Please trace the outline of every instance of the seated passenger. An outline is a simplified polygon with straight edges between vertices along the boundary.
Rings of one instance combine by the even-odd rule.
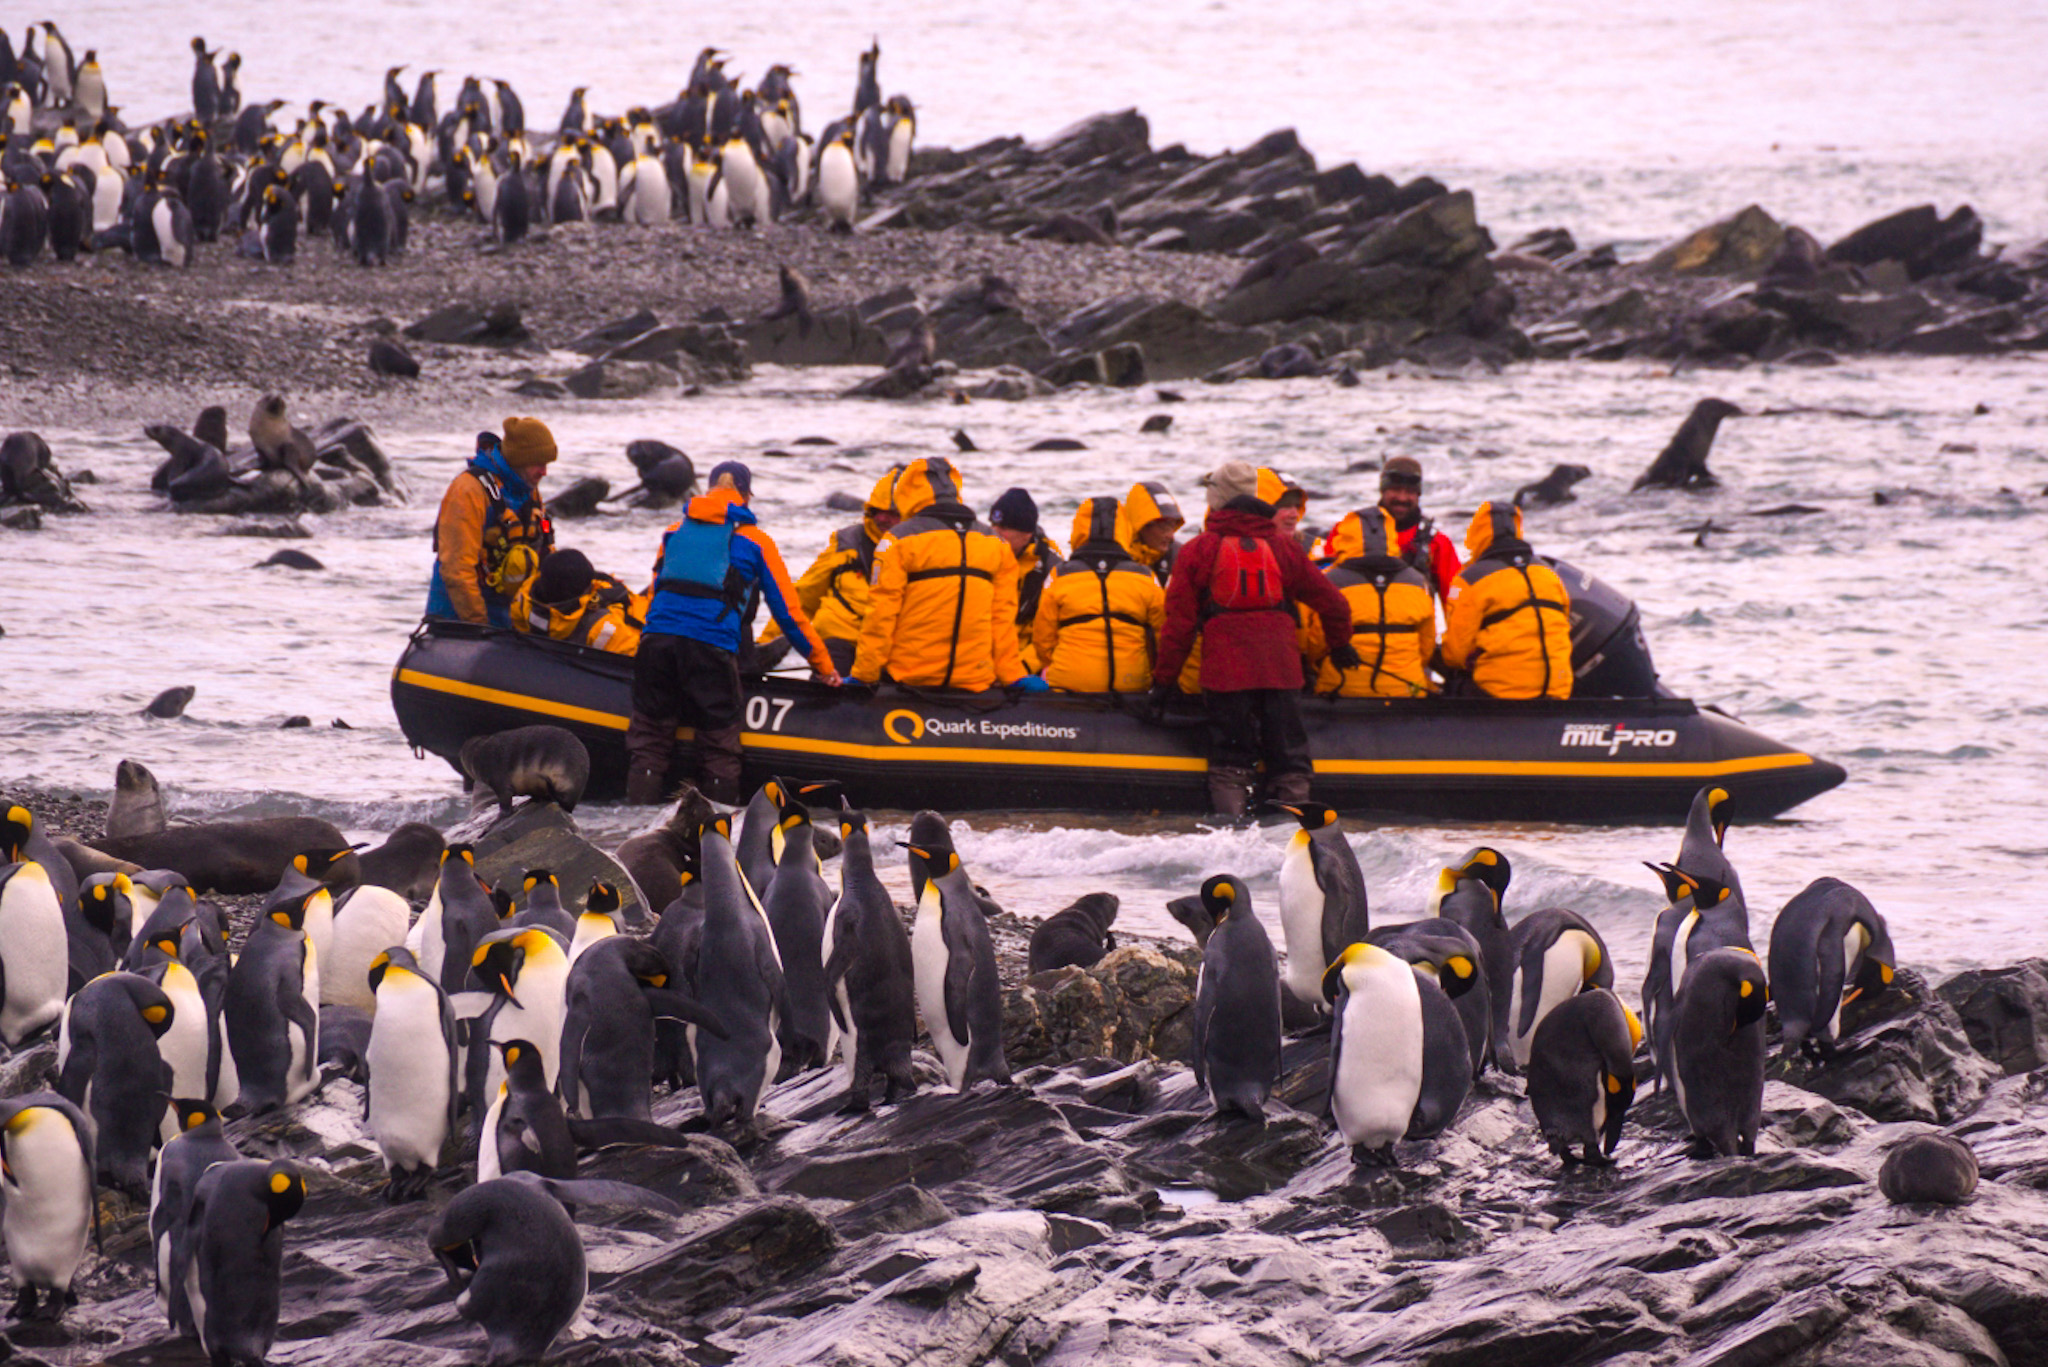
[[[1164,627],[1164,590],[1118,537],[1120,507],[1116,499],[1100,497],[1083,501],[1075,517],[1073,554],[1053,572],[1040,601],[1032,632],[1046,682],[1055,689],[1082,692],[1141,692],[1149,689],[1159,633]]]
[[[1391,515],[1378,508],[1360,520],[1363,553],[1331,567],[1326,574],[1352,607],[1352,642],[1362,663],[1350,669],[1339,669],[1330,659],[1320,619],[1311,615],[1306,626],[1308,655],[1316,667],[1315,693],[1347,697],[1420,697],[1437,691],[1424,666],[1435,650],[1435,611],[1426,579],[1393,552],[1398,543]]]
[[[1058,547],[1041,529],[1037,505],[1027,490],[1014,487],[1004,491],[991,507],[988,524],[1014,553],[1018,568],[1018,625],[1021,632],[1035,620],[1040,596],[1047,578],[1062,560]]]
[[[553,547],[552,526],[539,487],[558,451],[550,430],[539,420],[515,416],[505,419],[503,439],[490,432],[480,433],[475,455],[452,480],[441,503],[433,534],[435,558],[424,616],[510,628],[510,600],[522,582]]]
[[[869,606],[858,645],[852,677],[872,685],[887,677],[901,684],[983,690],[999,685],[1043,692],[1045,681],[1027,674],[1019,657],[1016,627],[1016,556],[962,501],[960,475],[946,457],[930,457],[911,462],[896,482],[896,505],[905,517],[877,549]]]
[[[842,672],[850,671],[870,598],[870,588],[875,552],[886,536],[901,520],[894,498],[895,485],[903,466],[892,466],[875,485],[863,509],[862,520],[834,531],[824,550],[794,584],[798,602],[825,643],[833,662]],[[762,634],[762,645],[779,637],[779,628],[771,622]]]
[[[1313,550],[1313,538],[1305,539],[1299,529],[1305,512],[1307,494],[1304,488],[1289,476],[1262,466],[1258,471],[1257,497],[1274,507],[1274,523],[1282,534],[1296,540],[1306,550]]]
[[[514,629],[624,655],[635,654],[643,630],[648,603],[646,597],[634,594],[611,575],[595,571],[581,551],[569,549],[553,551],[540,561],[538,572],[519,587],[509,609]]]
[[[1460,564],[1454,545],[1421,510],[1422,467],[1416,458],[1397,455],[1386,459],[1379,482],[1381,493],[1376,507],[1391,514],[1400,537],[1396,553],[1425,576],[1437,597],[1447,602]],[[1370,516],[1370,507],[1347,514],[1327,533],[1319,557],[1330,564],[1358,555],[1360,524]]]
[[[1160,482],[1138,482],[1127,493],[1121,506],[1128,532],[1120,538],[1140,564],[1148,568],[1163,587],[1169,581],[1177,549],[1174,538],[1185,523],[1185,518],[1172,494]]]
[[[1503,501],[1480,504],[1465,538],[1472,559],[1454,580],[1441,656],[1447,668],[1467,671],[1472,690],[1502,699],[1570,698],[1573,681],[1569,596],[1557,574],[1537,558],[1523,537],[1520,510]]]

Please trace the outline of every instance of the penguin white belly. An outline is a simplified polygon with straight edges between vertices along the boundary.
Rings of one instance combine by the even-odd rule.
[[[1520,1029],[1527,985],[1523,980],[1527,974],[1518,974],[1510,1018],[1514,1026],[1513,1051],[1518,1065],[1526,1070],[1531,1055],[1535,1030],[1550,1012],[1579,991],[1584,982],[1584,934],[1569,930],[1562,933],[1544,953],[1535,1016],[1529,1030],[1524,1034]]]
[[[944,986],[949,954],[944,940],[940,894],[934,885],[928,883],[913,927],[912,940],[916,998],[919,1010],[951,1085],[958,1090],[966,1072],[969,1048],[956,1040],[946,1014]]]
[[[477,1179],[479,1183],[496,1179],[502,1176],[503,1172],[497,1146],[497,1131],[508,1091],[501,1087],[489,1106],[481,1126],[477,1158]]]
[[[445,941],[441,903],[438,885],[431,895],[426,907],[415,921],[405,938],[404,945],[414,956],[428,976],[436,982],[440,981],[445,953]]]
[[[374,1020],[365,1059],[369,1071],[368,1126],[381,1151],[386,1167],[436,1167],[446,1135],[451,1096],[451,1070],[440,1018],[440,999],[431,984],[409,973],[390,972],[383,981],[379,1013]]]
[[[1596,1136],[1603,1133],[1607,1116],[1607,1093],[1604,1076],[1596,1084],[1592,1114],[1592,1129]]]
[[[321,986],[322,1004],[350,1006],[374,1015],[377,1002],[367,983],[370,966],[377,955],[405,940],[410,907],[398,893],[385,888],[366,885],[358,887],[332,921],[331,949],[322,949],[324,968]]]
[[[818,170],[817,191],[820,202],[833,222],[851,226],[854,222],[858,201],[858,174],[851,153],[841,145],[835,144],[826,149],[821,157]]]
[[[321,892],[313,895],[306,905],[303,920],[303,929],[307,940],[322,965],[329,963],[332,955],[335,924],[334,904],[331,894]],[[309,999],[318,1000],[318,992],[309,989]],[[314,956],[308,956],[311,963]]]
[[[182,965],[174,962],[167,965],[161,985],[173,1008],[172,1024],[158,1040],[159,1055],[173,1071],[172,1096],[178,1099],[206,1099],[206,1071],[211,1045],[211,1023],[195,977]],[[181,1128],[175,1107],[168,1107],[160,1125],[161,1138],[167,1143],[179,1133]]]
[[[1411,970],[1403,963],[1400,972],[1376,971],[1362,987],[1348,992],[1337,1028],[1343,1033],[1337,1074],[1332,1082],[1331,1105],[1338,1128],[1348,1144],[1380,1148],[1405,1134],[1421,1091],[1423,1044],[1420,996]]]
[[[1691,959],[1689,944],[1691,935],[1700,920],[1697,910],[1690,912],[1682,919],[1673,936],[1670,953],[1670,990],[1674,1000]]]
[[[14,1174],[5,1181],[5,1210],[0,1219],[15,1285],[67,1290],[84,1254],[92,1207],[90,1180],[78,1137],[63,1114],[50,1108],[34,1108],[33,1118],[7,1136],[7,1160]]]
[[[19,1044],[27,1035],[57,1020],[63,1011],[68,983],[68,949],[61,904],[45,870],[38,864],[22,864],[0,889],[0,967],[5,969],[5,997],[0,1002],[0,1037],[11,1047]]]
[[[845,1074],[850,1087],[852,1078],[855,1033],[851,1023],[850,1002],[843,976],[831,989],[838,1011],[832,1019],[824,1061],[830,1063],[835,1046],[841,1048]],[[826,914],[821,944],[823,960],[830,962],[835,949],[841,899],[835,899]],[[849,1023],[843,1032],[837,1023],[842,1017]]]
[[[199,1257],[193,1256],[187,1264],[185,1284],[187,1302],[202,1350],[210,1352],[206,1340],[207,1316],[206,1303],[201,1284]]]
[[[551,1088],[555,1083],[559,1062],[566,970],[566,964],[553,970],[545,980],[522,975],[517,988],[521,1004],[506,1003],[493,1018],[489,1039],[502,1042],[524,1039],[533,1044],[542,1057],[545,1080]],[[486,1079],[486,1094],[492,1094],[505,1075],[502,1057],[494,1049]]]
[[[890,181],[899,183],[906,179],[914,135],[914,122],[907,118],[899,118],[890,131],[887,161],[887,176]]]
[[[1280,913],[1288,960],[1285,985],[1298,1000],[1322,1010],[1327,1008],[1321,985],[1326,966],[1323,960],[1322,930],[1325,894],[1316,880],[1305,833],[1297,833],[1284,857],[1280,875]]]
[[[151,220],[162,258],[166,262],[175,266],[183,266],[183,250],[175,240],[173,212],[169,200],[159,199],[152,209]]]
[[[1869,944],[1871,937],[1866,927],[1859,923],[1852,923],[1843,940],[1843,991],[1835,1003],[1829,1026],[1829,1036],[1839,1039],[1841,1034],[1841,1019],[1846,1002],[1847,990],[1854,985],[1858,961]]]
[[[311,1094],[319,1083],[317,1025],[320,996],[320,976],[319,957],[310,939],[306,942],[302,974],[302,995],[315,1018],[314,1030],[309,1033],[298,1024],[287,1022],[285,1027],[290,1047],[290,1063],[287,1075],[287,1104],[295,1104]]]
[[[618,935],[621,931],[609,917],[597,915],[586,915],[578,918],[575,934],[568,953],[568,960],[572,967],[583,952],[598,941]]]
[[[667,221],[670,215],[670,191],[665,171],[659,162],[646,157],[638,165],[634,181],[632,221],[638,225],[649,226]]]
[[[213,1101],[217,1110],[236,1101],[240,1093],[239,1075],[225,1033],[225,1015],[215,1018],[215,1039],[219,1069]]]

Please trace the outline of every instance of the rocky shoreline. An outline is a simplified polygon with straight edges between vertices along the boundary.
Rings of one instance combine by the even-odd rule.
[[[692,1133],[681,1150],[611,1149],[585,1160],[582,1174],[639,1182],[687,1208],[682,1218],[585,1212],[592,1289],[581,1320],[548,1359],[559,1363],[1102,1364],[1189,1362],[1265,1367],[1315,1362],[1422,1364],[1688,1363],[1915,1367],[2032,1362],[2048,1334],[2048,962],[1963,974],[1933,989],[1913,971],[1847,1008],[1840,1055],[1825,1066],[1773,1061],[1757,1158],[1700,1161],[1684,1155],[1684,1127],[1669,1094],[1638,1098],[1612,1170],[1564,1169],[1542,1144],[1516,1079],[1489,1074],[1440,1140],[1402,1145],[1399,1171],[1358,1169],[1322,1117],[1328,1040],[1298,1035],[1285,1045],[1283,1081],[1262,1127],[1217,1122],[1184,1062],[1196,962],[1191,946],[1127,940],[1094,967],[1024,976],[1028,918],[994,917],[1007,991],[1006,1039],[1020,1086],[944,1092],[936,1059],[919,1051],[920,1095],[860,1118],[838,1114],[844,1083],[836,1067],[792,1078],[764,1096],[762,1134],[739,1145]],[[451,1172],[424,1205],[385,1206],[376,1151],[360,1127],[360,1087],[342,1076],[288,1116],[232,1121],[227,1132],[248,1155],[293,1157],[308,1171],[309,1203],[286,1227],[280,1362],[473,1362],[481,1337],[456,1315],[422,1232],[461,1181]],[[103,1193],[106,1240],[62,1326],[16,1325],[14,1362],[157,1361],[167,1340],[151,1298],[143,1211]],[[1873,1183],[1888,1149],[1937,1127],[1974,1147],[1984,1180],[1963,1206],[1891,1205]],[[55,793],[31,797],[54,830],[91,836],[104,815],[95,801]],[[0,1094],[36,1087],[54,1063],[49,1044],[6,1060]],[[688,1127],[695,1096],[658,1100],[656,1119]]]
[[[964,150],[920,149],[906,184],[880,190],[858,235],[835,237],[801,214],[753,233],[578,223],[502,249],[478,225],[420,205],[407,251],[387,268],[361,270],[317,242],[282,269],[234,255],[230,242],[203,247],[185,271],[142,265],[115,251],[15,272],[0,305],[0,399],[22,424],[77,422],[112,411],[180,413],[211,392],[233,386],[344,401],[363,412],[498,409],[509,390],[530,398],[621,397],[740,378],[758,363],[882,365],[930,324],[926,371],[876,394],[915,394],[959,368],[978,374],[931,390],[1016,399],[1070,384],[1327,376],[1342,382],[1396,362],[1443,369],[1550,358],[1641,359],[1676,365],[1825,364],[1848,354],[1977,355],[2048,349],[2048,246],[1990,247],[1970,209],[1907,208],[1827,246],[1753,205],[1635,263],[1557,230],[1498,245],[1471,195],[1425,177],[1400,185],[1350,164],[1322,168],[1288,129],[1214,157],[1152,145],[1144,116],[1130,110],[1093,117],[1038,145],[1007,137]],[[370,340],[408,330],[424,372],[417,382],[373,373],[366,362]],[[804,315],[775,316],[784,266],[808,287]],[[448,308],[468,309],[481,327],[415,326]],[[597,368],[560,361],[579,342]]]

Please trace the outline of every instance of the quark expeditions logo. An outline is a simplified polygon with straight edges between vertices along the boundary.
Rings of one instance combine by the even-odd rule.
[[[908,709],[897,709],[886,713],[882,721],[882,729],[889,739],[901,745],[909,745],[926,738],[1011,740],[1022,739],[1071,740],[1079,737],[1079,728],[1048,725],[1035,722],[1005,722],[984,718],[950,720],[923,716]]]
[[[1632,728],[1606,723],[1565,723],[1559,744],[1566,748],[1581,747],[1603,749],[1612,757],[1625,747],[1669,748],[1676,743],[1677,733],[1672,729]]]

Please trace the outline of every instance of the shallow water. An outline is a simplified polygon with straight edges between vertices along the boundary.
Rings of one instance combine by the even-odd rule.
[[[964,424],[985,454],[963,458],[970,500],[983,507],[1009,482],[1029,485],[1062,540],[1080,498],[1161,477],[1192,505],[1197,474],[1227,453],[1287,469],[1319,494],[1308,520],[1322,525],[1371,496],[1376,476],[1346,466],[1404,452],[1425,462],[1431,508],[1456,535],[1473,505],[1573,460],[1596,470],[1575,504],[1530,515],[1530,537],[1636,597],[1663,677],[1676,690],[1849,767],[1848,784],[1773,822],[1729,836],[1763,936],[1770,913],[1810,879],[1829,873],[1861,886],[1891,919],[1904,962],[1947,970],[2039,952],[2048,694],[2032,669],[2048,636],[2048,606],[2030,569],[2048,510],[2048,369],[2023,358],[1987,361],[1861,361],[1832,368],[1679,375],[1637,365],[1559,364],[1450,378],[1382,371],[1352,391],[1313,381],[1185,387],[1167,438],[1138,436],[1154,392],[1073,392],[1021,405],[880,404],[837,399],[856,373],[764,370],[748,384],[658,403],[556,405],[547,414],[563,450],[550,487],[590,472],[627,484],[626,441],[656,435],[688,449],[701,469],[727,456],[753,461],[762,520],[797,571],[844,516],[821,509],[828,491],[864,492],[888,463],[952,447],[947,434]],[[417,495],[411,506],[312,519],[313,541],[282,543],[219,536],[220,520],[159,512],[146,484],[159,453],[131,424],[44,433],[67,468],[92,467],[104,482],[83,491],[101,512],[3,543],[15,592],[4,606],[0,782],[106,792],[119,757],[144,760],[184,816],[310,810],[364,837],[414,818],[449,824],[466,811],[458,780],[442,761],[411,757],[389,711],[388,674],[421,607],[437,495],[472,445],[469,430],[418,431],[388,417],[378,430]],[[960,837],[967,867],[1008,907],[1041,916],[1098,887],[1123,897],[1125,927],[1178,935],[1162,905],[1218,870],[1245,876],[1271,921],[1283,833],[1205,830],[1192,822],[978,818]],[[1582,909],[1606,932],[1626,983],[1638,978],[1658,885],[1638,861],[1674,855],[1676,830],[1401,826],[1354,835],[1380,918],[1414,915],[1442,861],[1481,841],[1500,846],[1517,867],[1509,911],[1559,903]],[[1727,485],[1712,495],[1623,492],[1695,400],[1711,392],[1758,414],[1725,423],[1713,458]],[[626,578],[643,575],[669,515],[644,510],[562,525],[562,538]],[[199,688],[186,718],[161,722],[136,713],[160,689],[183,682]],[[329,565],[321,575],[251,567],[280,544],[302,545]],[[652,813],[590,806],[578,814],[600,838],[621,838]],[[1023,452],[1049,434],[1082,438],[1086,454]],[[1725,530],[1697,549],[1689,529],[1709,516]],[[1804,516],[1753,515],[1793,501],[1820,509]],[[313,718],[311,730],[277,730],[295,712]],[[1910,489],[1885,507],[1872,491]],[[814,433],[837,447],[792,447]]]
[[[1155,146],[1180,141],[1203,153],[1246,144],[1271,129],[1294,126],[1317,157],[1403,177],[1426,173],[1477,189],[1482,218],[1502,237],[1561,223],[1585,239],[1645,247],[1754,201],[1829,240],[1882,213],[1927,200],[1974,203],[1997,240],[2033,240],[2045,232],[2038,172],[2048,145],[2037,58],[2048,46],[2048,8],[1986,0],[1896,0],[1849,15],[1831,0],[1731,0],[1712,6],[1413,0],[1354,6],[1311,0],[1175,0],[1135,7],[1070,0],[1036,0],[1028,9],[960,0],[904,0],[879,11],[809,0],[702,12],[639,0],[566,8],[557,0],[305,0],[280,24],[276,5],[250,0],[166,6],[158,0],[78,0],[58,17],[75,49],[98,48],[114,102],[144,121],[190,109],[191,33],[243,53],[242,89],[247,100],[322,98],[356,110],[378,97],[385,67],[404,61],[406,90],[428,65],[456,73],[441,89],[445,109],[466,72],[513,82],[534,128],[554,128],[573,85],[589,85],[594,106],[610,112],[673,99],[701,46],[719,44],[744,81],[778,61],[794,64],[809,127],[816,129],[851,101],[857,52],[878,39],[884,90],[917,100],[922,140],[958,146],[1007,133],[1041,137],[1097,111],[1136,106],[1152,119]]]

